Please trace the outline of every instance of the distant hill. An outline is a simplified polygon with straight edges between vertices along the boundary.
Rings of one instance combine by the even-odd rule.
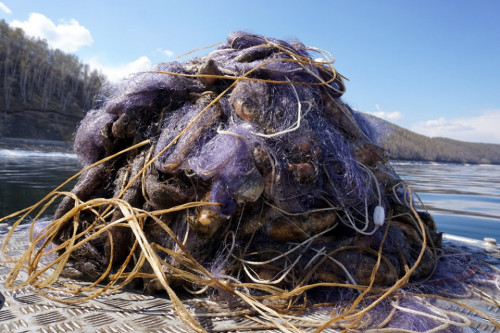
[[[4,21],[0,19],[0,137],[67,141],[71,141],[74,130],[86,111],[92,107],[95,97],[101,88],[104,77],[96,71],[91,71],[88,65],[81,63],[75,55],[64,53],[57,49],[51,49],[44,40],[27,37],[20,28],[13,29]]]
[[[355,111],[355,117],[367,135],[377,144],[385,148],[392,159],[445,162],[462,163],[471,163],[500,164],[500,144],[492,144],[464,142],[445,138],[432,138],[415,133],[379,118],[362,112]]]

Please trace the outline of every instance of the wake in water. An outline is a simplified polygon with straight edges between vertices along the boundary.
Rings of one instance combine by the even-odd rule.
[[[0,158],[30,158],[34,157],[49,158],[53,157],[58,158],[63,158],[76,159],[77,155],[72,153],[54,152],[39,151],[35,150],[13,149],[0,149]]]

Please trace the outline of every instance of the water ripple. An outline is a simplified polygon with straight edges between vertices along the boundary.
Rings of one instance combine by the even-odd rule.
[[[434,217],[440,230],[452,234],[479,239],[486,237],[500,238],[500,165],[473,165],[422,163],[400,163],[396,162],[392,164],[396,171],[422,199],[425,206]]]

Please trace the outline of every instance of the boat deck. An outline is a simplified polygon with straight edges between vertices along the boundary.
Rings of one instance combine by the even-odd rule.
[[[3,306],[0,311],[0,332],[192,332],[192,330],[178,318],[168,298],[124,291],[102,295],[94,299],[73,305],[68,305],[52,301],[38,293],[32,286],[26,286],[15,292],[5,288],[5,280],[11,269],[12,264],[0,264],[0,291],[5,298]],[[259,330],[255,321],[245,317],[226,316],[222,313],[213,313],[205,310],[210,304],[209,300],[202,298],[182,299],[188,309],[208,332],[280,332],[276,330]],[[461,248],[485,257],[485,265],[492,265],[500,270],[500,249],[495,245],[457,237],[445,236],[447,246]],[[474,293],[468,298],[459,298],[460,302],[489,315],[493,319],[500,322],[500,272],[496,280],[497,289],[493,293],[488,289],[488,297],[483,297],[478,293]],[[500,328],[470,310],[451,303],[437,300],[446,309],[459,313],[469,319],[471,324],[466,330],[470,332],[498,332]],[[8,247],[10,256],[19,256],[24,252],[28,245],[27,229],[15,231]],[[328,319],[329,311],[316,309],[305,313],[303,315],[318,322]],[[323,332],[338,332],[334,329],[328,329]],[[23,272],[21,278],[25,278],[28,274]],[[0,238],[1,243],[4,238],[5,232]],[[54,291],[53,296],[65,296],[59,295]],[[304,329],[305,333],[314,329]]]

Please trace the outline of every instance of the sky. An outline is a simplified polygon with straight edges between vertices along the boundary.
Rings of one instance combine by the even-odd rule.
[[[297,39],[306,45],[321,48],[333,54],[337,71],[349,79],[343,99],[355,109],[376,115],[415,132],[432,137],[444,137],[471,142],[500,143],[500,0],[416,0],[331,0],[327,1],[265,0],[240,1],[226,0],[196,1],[192,0],[170,1],[87,0],[81,1],[0,0],[0,18],[12,26],[22,28],[27,35],[46,39],[50,46],[78,56],[81,61],[103,72],[110,80],[118,80],[130,73],[145,70],[156,63],[174,61],[176,57],[194,49],[222,42],[230,32],[241,30],[289,41]],[[210,51],[204,50],[194,54],[201,56]]]

